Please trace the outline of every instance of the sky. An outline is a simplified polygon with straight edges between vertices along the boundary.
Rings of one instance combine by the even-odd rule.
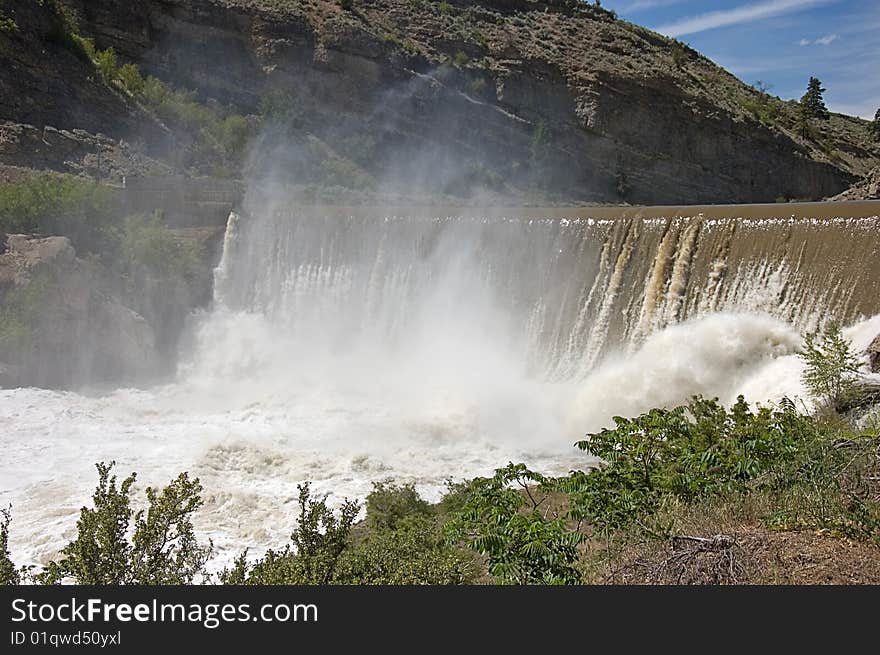
[[[810,75],[818,77],[826,88],[825,99],[830,110],[871,119],[880,105],[880,0],[602,0],[602,6],[614,10],[623,18],[685,42],[749,84],[764,83],[772,94],[785,99],[799,99],[805,91]]]

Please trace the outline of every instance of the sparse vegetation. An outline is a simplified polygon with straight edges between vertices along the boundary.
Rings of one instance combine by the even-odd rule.
[[[880,141],[880,109],[879,107],[875,114],[874,120],[872,121],[870,129],[873,136],[876,141]]]

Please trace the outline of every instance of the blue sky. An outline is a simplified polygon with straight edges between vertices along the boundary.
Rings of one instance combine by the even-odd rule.
[[[750,84],[759,80],[770,86],[770,92],[785,99],[801,97],[811,74],[819,77],[826,88],[826,104],[834,111],[871,118],[880,105],[880,0],[603,0],[602,6],[615,10],[625,19],[677,38],[690,45]]]

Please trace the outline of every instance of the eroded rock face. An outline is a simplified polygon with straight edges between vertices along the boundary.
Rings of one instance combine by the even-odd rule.
[[[469,183],[490,171],[482,186],[509,191],[538,188],[554,198],[575,202],[683,203],[772,201],[778,198],[820,198],[840,193],[880,159],[880,151],[851,141],[860,128],[841,118],[831,127],[847,156],[829,159],[816,144],[801,140],[786,121],[766,125],[742,107],[755,91],[693,51],[684,53],[685,63],[674,61],[670,40],[612,17],[598,7],[568,0],[490,0],[458,2],[441,11],[434,2],[418,9],[408,0],[356,2],[356,11],[348,12],[331,0],[306,3],[269,0],[63,0],[78,13],[84,34],[173,86],[194,91],[200,99],[230,107],[242,114],[257,114],[268,93],[288,92],[301,137],[314,134],[383,184],[422,168],[440,192],[467,196]],[[91,75],[64,51],[30,52],[27,43],[42,43],[46,29],[29,28],[0,38],[0,116],[35,125],[103,132],[157,149],[168,135],[123,94],[102,91]],[[35,22],[42,16],[29,0],[7,0],[7,12]]]
[[[880,166],[872,171],[863,179],[844,192],[830,199],[840,201],[880,200]]]
[[[64,388],[84,383],[114,382],[149,375],[156,363],[155,339],[151,328],[143,317],[123,305],[106,292],[107,285],[100,267],[77,258],[68,238],[61,237],[41,238],[25,235],[9,235],[5,240],[6,249],[0,256],[0,386],[34,386]]]

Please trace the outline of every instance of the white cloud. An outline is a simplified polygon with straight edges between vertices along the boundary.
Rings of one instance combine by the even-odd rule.
[[[816,45],[825,46],[829,45],[838,39],[839,35],[835,33],[823,36],[814,40],[803,38],[798,41],[798,45],[803,47],[811,45]]]
[[[764,2],[736,7],[732,9],[716,11],[689,17],[655,28],[658,32],[674,37],[701,32],[721,27],[750,22],[779,15],[803,10],[812,7],[832,2],[835,0],[765,0]]]
[[[831,34],[818,38],[814,43],[817,45],[829,45],[833,42],[838,38],[838,34]]]

